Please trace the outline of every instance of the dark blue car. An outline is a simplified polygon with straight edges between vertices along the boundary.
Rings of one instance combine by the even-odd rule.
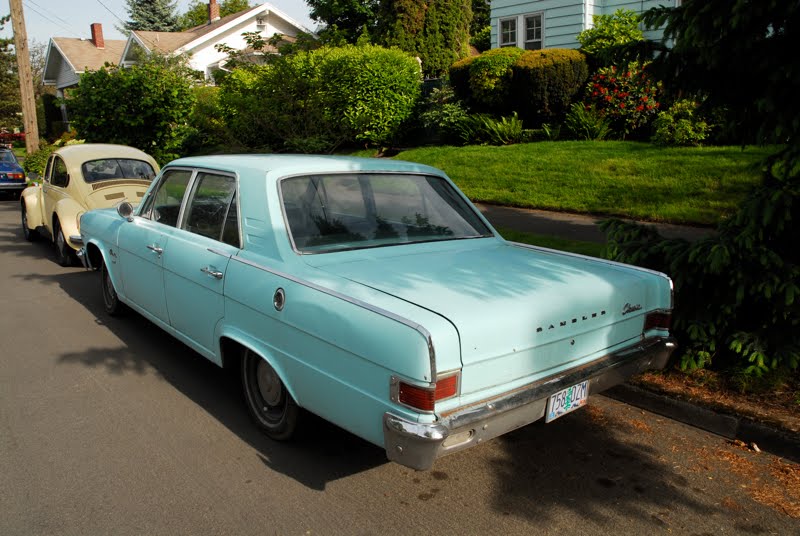
[[[18,197],[27,184],[24,170],[11,149],[0,148],[0,193],[9,192]]]

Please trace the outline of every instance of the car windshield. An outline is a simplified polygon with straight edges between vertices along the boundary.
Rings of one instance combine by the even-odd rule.
[[[151,180],[156,176],[152,166],[148,162],[132,159],[110,158],[94,160],[85,162],[81,167],[84,180],[88,183],[114,179],[129,178]]]
[[[15,163],[17,163],[17,160],[13,152],[9,151],[0,151],[0,162]]]
[[[304,253],[314,253],[444,240],[452,240],[492,236],[491,232],[476,213],[447,181],[440,177],[408,174],[359,174],[318,175],[289,178],[281,181],[280,185],[284,210],[293,242],[297,250]]]

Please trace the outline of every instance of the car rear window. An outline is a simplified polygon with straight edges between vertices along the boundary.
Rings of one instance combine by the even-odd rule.
[[[15,156],[12,151],[0,151],[0,162],[17,163],[17,160]]]
[[[291,237],[296,249],[304,253],[316,253],[434,241],[451,240],[492,236],[491,232],[476,213],[449,183],[441,177],[407,174],[356,173],[352,174],[318,175],[288,178],[280,182],[283,206]]]
[[[101,181],[127,178],[151,180],[156,176],[153,167],[148,163],[144,161],[132,159],[128,159],[112,158],[113,159],[98,159],[85,162],[81,167],[82,172],[85,182],[90,183]]]

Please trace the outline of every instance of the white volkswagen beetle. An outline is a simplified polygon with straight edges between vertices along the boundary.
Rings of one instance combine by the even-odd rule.
[[[48,237],[55,244],[57,261],[63,266],[72,265],[76,252],[82,245],[79,226],[80,216],[88,210],[111,207],[125,200],[136,206],[159,170],[157,162],[149,155],[141,150],[126,146],[107,144],[79,144],[59,148],[49,157],[44,174],[39,183],[25,189],[21,195],[21,214],[23,235],[31,242],[40,236]]]

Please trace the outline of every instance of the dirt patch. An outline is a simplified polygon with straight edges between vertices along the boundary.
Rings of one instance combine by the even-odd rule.
[[[691,374],[672,371],[662,372],[647,372],[631,379],[631,383],[639,387],[664,394],[674,398],[685,400],[710,409],[736,415],[740,415],[794,433],[800,433],[800,386],[793,384],[764,393],[741,393],[730,387],[722,376],[711,371],[702,370]]]

